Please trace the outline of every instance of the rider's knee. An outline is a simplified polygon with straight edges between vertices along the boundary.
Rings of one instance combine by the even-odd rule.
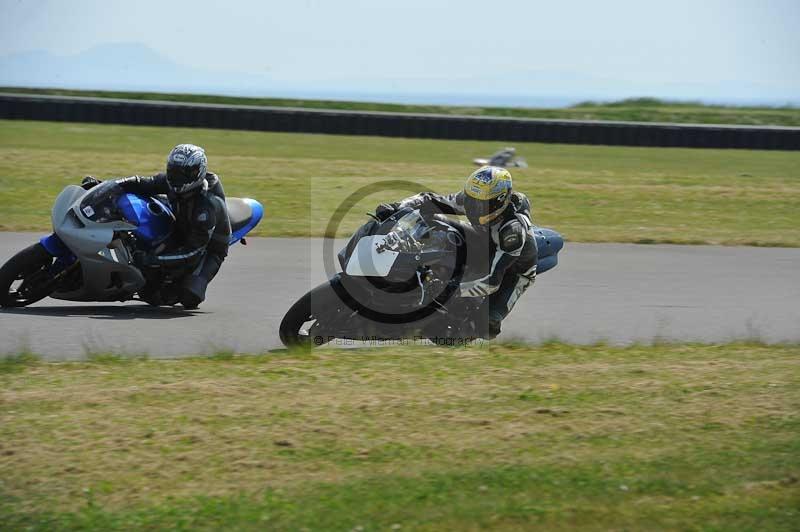
[[[197,307],[205,300],[205,294],[208,282],[203,278],[199,276],[191,276],[184,282],[181,293],[181,304],[186,308],[192,309]]]
[[[490,308],[487,318],[487,339],[493,339],[500,333],[501,329],[501,324],[504,317],[503,313],[498,309],[494,308]]]

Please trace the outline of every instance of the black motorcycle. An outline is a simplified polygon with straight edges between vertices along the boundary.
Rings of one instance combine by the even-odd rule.
[[[459,283],[484,276],[490,259],[486,239],[469,225],[439,214],[424,216],[417,210],[405,208],[383,221],[373,220],[362,226],[338,255],[341,272],[304,295],[288,311],[281,322],[279,333],[283,345],[323,345],[335,339],[351,341],[426,338],[438,343],[445,339],[469,340],[487,336],[488,298],[460,297],[456,294]],[[557,232],[546,228],[534,228],[538,252],[538,275],[556,266],[558,253],[563,246],[563,239]]]

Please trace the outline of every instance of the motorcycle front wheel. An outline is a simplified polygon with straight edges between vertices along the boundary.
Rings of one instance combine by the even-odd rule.
[[[51,294],[57,287],[49,270],[53,262],[53,258],[41,244],[37,243],[19,252],[6,262],[0,269],[0,307],[23,307],[36,302]]]
[[[344,313],[352,312],[342,300],[336,292],[333,285],[339,281],[336,277],[328,282],[321,284],[304,295],[288,310],[279,327],[279,334],[281,342],[288,347],[300,346],[311,347],[318,347],[327,343],[335,336],[335,326]]]

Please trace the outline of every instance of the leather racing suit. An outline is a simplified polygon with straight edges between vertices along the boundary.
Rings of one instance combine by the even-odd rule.
[[[224,191],[218,176],[208,171],[203,187],[197,192],[185,197],[173,195],[164,173],[153,176],[133,176],[115,180],[126,192],[150,196],[166,194],[175,215],[175,230],[172,236],[147,259],[148,264],[185,271],[178,298],[185,308],[195,308],[204,301],[207,286],[218,272],[227,255],[231,230]],[[151,294],[152,297],[158,298],[159,294]]]
[[[490,264],[488,272],[480,278],[460,283],[459,291],[460,297],[489,297],[489,332],[492,337],[500,333],[500,323],[511,311],[519,298],[535,281],[537,265],[537,246],[533,231],[530,200],[523,193],[513,191],[508,207],[490,227],[474,227],[489,249]],[[429,213],[439,212],[444,214],[465,215],[463,192],[446,195],[424,192],[390,205],[394,208],[412,208]],[[476,255],[486,257],[485,253]]]

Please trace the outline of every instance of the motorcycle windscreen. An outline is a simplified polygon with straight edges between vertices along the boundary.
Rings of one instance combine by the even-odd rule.
[[[124,189],[114,181],[107,181],[91,189],[82,199],[80,203],[80,211],[82,215],[92,222],[99,223],[107,223],[121,220],[125,220],[124,215],[118,204],[118,199],[124,195]]]
[[[365,236],[359,241],[352,253],[347,265],[345,272],[349,275],[356,276],[387,277],[399,254],[398,252],[385,249],[385,235]],[[379,252],[379,247],[384,248]]]

